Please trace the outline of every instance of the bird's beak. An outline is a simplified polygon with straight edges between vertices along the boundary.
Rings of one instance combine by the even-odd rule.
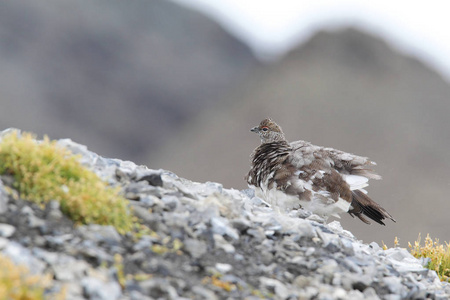
[[[255,133],[259,131],[259,128],[258,127],[254,127],[249,131],[254,132],[255,132]]]

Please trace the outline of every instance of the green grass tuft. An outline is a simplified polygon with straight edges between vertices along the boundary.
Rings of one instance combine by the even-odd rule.
[[[58,146],[55,141],[51,141],[45,136],[43,141],[36,141],[35,137],[29,133],[21,134],[14,132],[1,137],[0,146],[0,174],[8,174],[14,176],[14,187],[17,188],[23,198],[42,205],[51,200],[59,201],[62,212],[78,224],[88,224],[93,223],[103,225],[113,225],[119,233],[125,234],[133,229],[133,218],[127,206],[127,201],[119,195],[119,188],[111,188],[92,171],[81,165],[79,161],[79,156],[74,155],[68,149]]]
[[[409,243],[408,244],[412,255],[418,258],[424,257],[426,258],[430,258],[430,261],[427,267],[428,269],[436,271],[441,281],[450,281],[450,244],[448,243],[445,245],[440,244],[438,238],[433,241],[429,235],[425,238],[425,242],[423,246],[421,244],[421,238],[419,233],[418,240],[414,242],[414,246]]]

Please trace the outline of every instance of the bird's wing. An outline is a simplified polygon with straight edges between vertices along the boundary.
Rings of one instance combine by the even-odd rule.
[[[333,160],[334,164],[334,168],[338,170],[342,174],[362,176],[370,179],[374,179],[378,180],[382,178],[371,168],[377,164],[366,157],[359,156],[331,148],[322,148],[321,151],[327,155]]]
[[[291,142],[291,146],[297,158],[294,163],[298,166],[306,165],[318,159],[324,161],[328,167],[333,168],[340,174],[342,175],[352,188],[352,190],[356,189],[360,189],[367,186],[368,179],[381,179],[381,177],[371,168],[377,164],[366,157],[359,156],[331,148],[316,146],[304,141]]]
[[[367,196],[364,187],[368,186],[368,179],[381,179],[381,177],[370,168],[376,164],[365,157],[355,155],[331,148],[327,148],[316,146],[304,141],[290,143],[294,150],[293,156],[298,168],[303,169],[311,168],[321,170],[332,169],[330,174],[334,174],[335,181],[323,180],[329,185],[322,187],[330,190],[339,192],[340,198],[352,201],[349,212],[351,216],[356,216],[364,222],[369,224],[370,222],[362,216],[364,215],[380,224],[384,225],[383,220],[388,218],[395,222],[395,219],[382,207]],[[344,180],[348,188],[339,179],[340,177]],[[316,186],[322,182],[318,181]]]
[[[285,192],[292,194],[296,193],[302,196],[309,195],[311,200],[322,198],[331,203],[337,203],[341,198],[350,204],[351,200],[351,188],[346,179],[338,170],[334,168],[335,164],[333,160],[322,148],[303,141],[291,143],[292,151],[289,157],[284,163],[288,165],[292,175],[289,178],[288,184],[286,185]]]

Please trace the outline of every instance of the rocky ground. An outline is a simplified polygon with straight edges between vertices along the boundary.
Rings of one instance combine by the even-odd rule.
[[[65,287],[69,299],[297,299],[449,299],[450,285],[440,282],[435,272],[427,269],[405,249],[395,248],[384,251],[376,243],[362,244],[336,221],[326,224],[320,217],[301,210],[285,215],[273,211],[249,190],[241,191],[223,188],[221,184],[212,182],[198,183],[181,178],[168,171],[149,169],[131,162],[104,158],[69,140],[59,140],[60,144],[82,155],[82,162],[113,185],[120,185],[134,212],[150,230],[138,236],[118,234],[113,227],[96,225],[76,226],[62,214],[56,201],[48,203],[44,209],[22,199],[10,189],[13,180],[7,176],[1,176],[0,195],[0,251],[17,263],[26,264],[34,274],[46,272],[54,276],[54,284],[49,294]]]

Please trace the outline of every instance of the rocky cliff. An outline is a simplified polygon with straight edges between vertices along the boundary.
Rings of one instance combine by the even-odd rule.
[[[288,215],[273,211],[249,190],[226,189],[219,183],[210,182],[200,183],[181,178],[169,171],[155,170],[126,161],[104,158],[69,140],[60,140],[57,144],[79,155],[82,163],[112,185],[120,186],[131,210],[148,229],[139,235],[121,235],[112,227],[93,224],[77,226],[62,213],[58,201],[50,201],[44,208],[24,200],[11,188],[13,178],[2,174],[0,185],[0,253],[18,264],[24,264],[34,273],[49,273],[54,280],[47,290],[47,297],[65,288],[67,299],[299,299],[447,299],[450,295],[450,285],[440,282],[435,272],[427,269],[405,249],[397,248],[382,250],[377,243],[363,244],[336,221],[327,224],[318,216],[302,210],[294,211]]]

